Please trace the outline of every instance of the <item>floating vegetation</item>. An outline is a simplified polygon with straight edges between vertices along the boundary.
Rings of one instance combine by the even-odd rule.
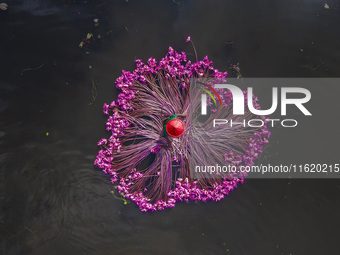
[[[21,75],[23,75],[24,72],[31,71],[35,71],[41,69],[44,65],[45,64],[41,64],[41,65],[35,68],[26,68],[21,71]]]
[[[79,47],[82,48],[85,46],[90,44],[91,43],[91,39],[93,39],[93,35],[92,33],[88,33],[86,36],[86,38],[82,40],[79,44]]]
[[[95,102],[95,101],[97,97],[97,90],[96,85],[93,79],[91,79],[92,87],[92,102],[88,104],[91,105]]]
[[[193,178],[189,163],[191,159],[200,156],[194,152],[218,151],[218,157],[225,161],[226,165],[238,166],[245,165],[252,165],[262,152],[263,148],[269,141],[270,133],[266,125],[252,129],[245,129],[215,130],[219,136],[219,140],[206,142],[202,139],[195,139],[193,151],[190,146],[188,128],[184,133],[182,128],[190,126],[196,138],[202,137],[203,133],[191,122],[189,111],[191,83],[192,78],[216,79],[224,83],[227,74],[213,67],[212,63],[207,56],[198,61],[195,49],[196,62],[188,60],[185,52],[178,53],[170,46],[168,53],[158,62],[153,58],[149,58],[146,64],[139,59],[135,60],[137,68],[131,72],[123,70],[121,76],[116,79],[116,87],[122,91],[116,100],[103,106],[104,114],[109,116],[106,123],[106,129],[111,132],[110,138],[103,138],[97,143],[100,148],[94,164],[110,175],[112,184],[118,182],[117,191],[126,198],[136,203],[143,212],[161,210],[174,207],[176,202],[183,201],[218,201],[222,199],[240,183],[244,182],[245,173],[239,173],[211,178],[204,174],[200,174]],[[222,106],[212,112],[212,116],[231,117],[231,109],[232,95],[229,91],[221,89],[219,100]],[[248,110],[242,118],[247,119],[253,116]],[[252,101],[255,108],[260,108],[256,98]],[[235,64],[234,69],[240,74],[240,67]],[[189,36],[186,42],[192,42]],[[265,123],[266,119],[262,116]]]
[[[301,67],[308,69],[315,72],[316,71],[318,71],[321,66],[321,64],[317,65],[318,66],[311,64],[304,64],[306,65],[301,65]]]

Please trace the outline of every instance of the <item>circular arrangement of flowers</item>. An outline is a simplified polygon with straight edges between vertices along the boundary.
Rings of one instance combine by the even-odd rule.
[[[190,99],[191,81],[196,78],[201,79],[207,79],[211,78],[225,80],[227,73],[216,70],[207,56],[201,60],[194,62],[188,60],[185,52],[179,53],[169,46],[168,54],[158,62],[153,58],[149,58],[145,64],[142,60],[136,59],[136,69],[131,72],[123,70],[121,76],[116,79],[116,87],[122,91],[116,100],[104,105],[104,114],[108,115],[106,129],[111,133],[111,137],[101,139],[98,144],[100,148],[94,164],[111,176],[111,183],[117,183],[117,189],[120,194],[136,203],[143,212],[161,210],[174,207],[176,202],[193,200],[206,202],[210,200],[217,201],[221,200],[240,183],[243,183],[245,175],[243,173],[206,178],[206,175],[193,175],[190,165],[190,160],[194,157],[204,158],[204,152],[209,151],[223,157],[224,163],[236,166],[247,165],[251,166],[261,153],[270,135],[266,125],[252,129],[237,128],[229,129],[216,129],[217,134],[220,139],[208,141],[202,138],[201,129],[196,127],[190,113]],[[228,119],[240,120],[231,114],[232,94],[228,91],[219,91],[222,107],[212,110],[212,115]],[[254,117],[250,112],[246,112],[242,119]],[[261,108],[254,96],[254,108]],[[266,118],[255,116],[263,119],[266,124]],[[213,106],[211,100],[207,104]],[[189,36],[187,42],[191,41]]]

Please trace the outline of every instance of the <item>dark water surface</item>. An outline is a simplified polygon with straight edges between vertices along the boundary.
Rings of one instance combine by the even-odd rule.
[[[219,70],[229,70],[229,65],[239,63],[244,77],[340,77],[340,0],[328,0],[329,10],[324,9],[324,0],[205,1],[201,0],[173,1],[169,0],[157,1],[118,0],[112,1],[76,1],[8,0],[8,11],[0,11],[0,248],[0,254],[234,254],[319,254],[340,255],[340,201],[340,180],[323,180],[249,179],[221,202],[178,204],[172,209],[154,213],[142,213],[133,202],[124,205],[123,201],[114,198],[110,192],[114,188],[107,177],[92,165],[98,149],[96,144],[99,139],[108,135],[105,130],[105,117],[102,113],[102,104],[114,100],[117,94],[113,80],[118,77],[122,69],[134,70],[134,58],[163,57],[169,45],[178,50],[193,51],[185,42],[186,36],[191,35],[200,56],[208,55]],[[299,141],[291,139],[278,140],[273,132],[273,151],[268,150],[267,155],[273,157],[278,163],[307,155],[298,144],[309,141],[308,148],[329,160],[339,160],[339,114],[335,115],[336,125],[330,125],[328,132],[313,134],[313,127],[308,131],[312,135]],[[92,33],[91,43],[80,48],[79,43],[85,39],[88,33]],[[335,109],[339,109],[336,93],[333,104]],[[94,26],[94,18],[98,18],[99,26]]]

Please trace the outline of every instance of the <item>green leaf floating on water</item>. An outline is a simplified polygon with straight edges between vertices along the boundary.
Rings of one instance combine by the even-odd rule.
[[[128,203],[126,199],[125,198],[124,194],[119,194],[120,196],[119,197],[114,194],[115,192],[114,191],[110,191],[110,192],[114,198],[119,199],[117,200],[122,200],[124,203],[124,205],[127,205]]]

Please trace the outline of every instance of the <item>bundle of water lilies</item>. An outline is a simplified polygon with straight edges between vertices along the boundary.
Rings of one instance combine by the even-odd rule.
[[[200,87],[207,92],[212,89],[215,93],[211,93],[207,104],[211,109],[211,114],[207,120],[198,120],[193,112],[196,108],[201,106],[192,103],[196,95],[193,91],[193,81],[204,81],[217,80],[223,83],[228,73],[217,70],[206,55],[202,60],[189,61],[185,52],[179,53],[169,46],[168,54],[158,62],[153,58],[149,58],[145,64],[142,60],[136,59],[136,69],[131,72],[123,70],[121,76],[116,79],[116,87],[122,91],[116,100],[104,105],[104,114],[108,115],[106,129],[111,133],[110,137],[101,139],[98,144],[100,148],[94,164],[111,176],[111,182],[115,184],[117,190],[120,194],[136,203],[143,212],[161,210],[174,207],[176,202],[183,201],[218,201],[222,199],[240,183],[244,181],[245,174],[240,172],[224,174],[216,172],[207,176],[207,172],[193,173],[192,161],[209,164],[205,155],[210,154],[230,165],[238,168],[245,165],[251,166],[262,152],[263,147],[267,144],[270,133],[266,125],[253,129],[235,128],[226,130],[221,128],[214,130],[217,139],[212,138],[203,130],[204,124],[213,118],[221,119],[236,118],[232,114],[232,94],[226,90],[214,89],[214,84],[203,83]],[[249,119],[254,116],[248,111],[243,116],[237,118]],[[219,101],[222,107],[215,107],[215,99]],[[255,97],[254,107],[260,107]],[[192,42],[189,36],[186,42]]]

